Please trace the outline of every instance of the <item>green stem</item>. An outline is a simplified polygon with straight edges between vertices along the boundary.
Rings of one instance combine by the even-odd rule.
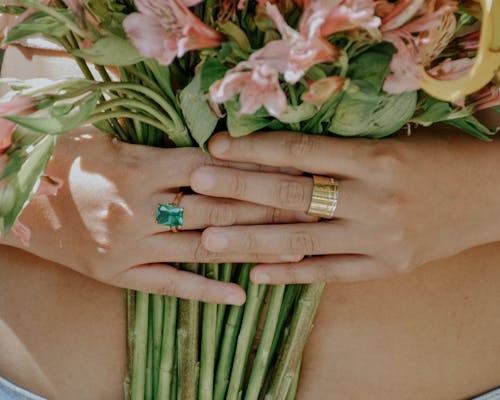
[[[101,90],[114,90],[129,89],[143,94],[147,97],[156,102],[167,114],[172,121],[173,127],[170,131],[167,131],[171,140],[179,147],[187,147],[192,146],[192,141],[188,133],[184,123],[173,106],[168,101],[168,100],[159,95],[153,90],[147,87],[132,83],[114,82],[107,82],[100,84]]]
[[[161,131],[165,132],[167,128],[157,121],[151,118],[138,114],[132,112],[122,111],[115,111],[113,112],[106,112],[97,114],[93,114],[88,118],[87,123],[90,124],[94,124],[101,121],[106,120],[113,118],[133,118],[137,120],[145,123],[155,127]]]
[[[149,295],[149,318],[148,325],[147,348],[146,375],[145,382],[145,386],[144,399],[152,399],[154,391],[153,390],[153,362],[154,364],[153,355],[153,323],[152,300],[152,295]]]
[[[299,381],[300,375],[301,370],[302,360],[300,360],[291,385],[289,391],[287,395],[286,400],[295,400],[296,398]]]
[[[313,321],[325,284],[320,282],[319,284],[310,284],[303,287],[299,300],[290,325],[290,331],[280,355],[275,373],[269,391],[266,395],[265,400],[285,400],[289,391],[293,381],[302,356],[303,351],[312,328]]]
[[[131,400],[144,400],[146,367],[147,347],[148,323],[148,293],[136,292],[136,298],[135,321],[133,332],[133,339],[134,343],[133,352],[132,374],[131,389]]]
[[[144,62],[147,67],[152,73],[158,84],[162,90],[168,97],[173,104],[177,103],[176,97],[172,89],[170,78],[170,71],[169,67],[160,66],[155,60],[145,60]]]
[[[164,300],[163,331],[161,349],[161,356],[157,394],[156,398],[161,400],[168,399],[172,390],[173,379],[176,374],[175,365],[175,342],[176,338],[177,310],[178,302],[177,298],[169,297],[165,297]]]
[[[125,400],[130,400],[131,392],[131,378],[133,363],[133,351],[135,343],[134,336],[135,310],[136,305],[135,302],[135,291],[128,289],[125,291],[126,301],[126,307],[127,329],[127,345],[128,371],[127,376],[125,382]]]
[[[217,314],[216,339],[216,355],[217,359],[218,359],[221,340],[223,332],[225,313],[227,308],[226,304],[219,304],[217,307]],[[233,263],[224,263],[219,266],[220,270],[219,276],[219,280],[223,282],[230,282],[233,268]]]
[[[156,295],[152,295],[152,313],[153,327],[152,331],[153,341],[153,393],[157,392],[159,377],[161,357],[162,333],[163,330],[164,304],[163,296],[154,294]]]
[[[263,304],[265,296],[267,292],[267,285],[260,285],[250,282],[248,288],[244,314],[242,323],[238,338],[231,375],[228,387],[227,400],[236,400],[240,399],[242,387],[248,360],[257,328],[261,308]]]
[[[290,284],[286,286],[284,297],[282,304],[278,322],[277,324],[276,331],[271,348],[271,353],[274,354],[278,345],[283,334],[286,322],[288,321],[292,313],[294,305],[297,299],[300,294],[302,289],[302,285],[294,284]]]
[[[90,40],[94,38],[89,37],[86,32],[80,29],[71,18],[66,18],[63,14],[59,13],[56,9],[42,4],[38,1],[32,0],[19,0],[22,4],[35,9],[43,12],[52,17],[58,21],[63,23],[72,31],[84,38],[88,38]]]
[[[244,306],[240,306],[232,305],[230,308],[224,331],[220,352],[219,361],[217,366],[214,395],[214,400],[225,400],[227,388],[229,381],[235,348],[236,343],[243,316]],[[244,264],[240,266],[237,284],[245,290],[246,290],[249,282],[249,277],[251,266],[251,264]]]
[[[280,332],[276,330],[278,324],[282,303],[285,291],[285,285],[277,285],[272,288],[272,292],[270,302],[267,310],[265,323],[261,339],[259,345],[257,353],[252,365],[252,369],[244,400],[258,400],[260,392],[270,365],[273,354],[271,350],[274,336]]]
[[[117,98],[115,99],[106,101],[105,103],[101,104],[95,108],[95,113],[99,113],[104,111],[118,107],[122,107],[124,109],[130,109],[130,111],[135,112],[139,110],[149,114],[158,121],[165,126],[169,127],[169,131],[175,128],[168,119],[158,110],[144,102],[128,98]]]
[[[114,90],[127,89],[131,90],[136,91],[143,94],[157,103],[169,116],[172,120],[175,126],[179,126],[183,125],[183,123],[174,107],[163,97],[157,93],[153,90],[145,86],[137,84],[132,83],[120,82],[105,82],[100,85],[104,90]]]
[[[201,343],[200,371],[199,390],[199,400],[213,400],[214,378],[215,363],[216,351],[216,337],[217,315],[217,304],[203,303],[203,310],[202,332]],[[218,279],[218,264],[206,264],[205,277],[216,280]]]
[[[177,333],[178,382],[177,396],[178,400],[196,400],[198,390],[198,357],[199,335],[199,302],[191,300],[179,299],[179,313]],[[198,273],[198,264],[187,263],[183,265],[183,269],[190,272]]]

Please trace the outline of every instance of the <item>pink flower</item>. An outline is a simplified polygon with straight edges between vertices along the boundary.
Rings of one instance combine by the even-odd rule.
[[[218,104],[222,104],[238,94],[241,95],[239,99],[241,106],[240,112],[243,114],[253,114],[263,106],[273,117],[278,117],[287,109],[287,98],[280,86],[278,78],[278,71],[272,67],[262,63],[242,62],[235,68],[227,73],[223,79],[216,82],[210,87],[210,95],[213,102]]]
[[[491,84],[477,92],[473,94],[469,97],[470,102],[468,105],[472,107],[476,111],[490,108],[500,106],[500,84],[491,83]]]
[[[380,26],[381,22],[380,18],[375,15],[375,8],[376,4],[374,0],[344,0],[336,7],[331,11],[322,27],[321,32],[322,36],[327,36],[339,32],[361,28],[370,33],[371,36],[376,37],[380,35],[377,28]]]
[[[123,25],[132,42],[139,50],[143,56],[157,59],[162,64],[168,65],[177,57],[182,57],[187,51],[218,46],[222,42],[223,38],[221,34],[201,21],[187,7],[196,4],[200,0],[135,0],[139,12],[130,14],[124,21]]]
[[[428,74],[437,79],[444,80],[455,80],[460,78],[468,74],[474,64],[475,60],[470,58],[461,58],[455,60],[447,59],[431,69],[427,70]]]
[[[276,5],[269,3],[266,4],[267,13],[275,24],[283,39],[270,42],[263,48],[252,55],[256,59],[263,59],[272,60],[270,56],[277,48],[281,49],[278,55],[275,56],[276,63],[287,66],[279,68],[279,72],[283,73],[286,81],[292,83],[296,83],[307,71],[311,67],[316,64],[326,62],[332,62],[336,60],[338,56],[338,50],[321,36],[321,29],[331,9],[331,4],[336,2],[332,0],[314,0],[306,7],[298,32],[287,24]],[[282,58],[283,53],[287,55],[287,58]],[[282,63],[286,61],[286,65]]]
[[[390,67],[392,75],[388,76],[383,89],[390,93],[400,93],[419,89],[422,73],[419,66],[426,66],[440,54],[452,39],[456,25],[456,20],[454,14],[457,5],[454,0],[402,0],[391,9],[386,7],[387,14],[383,16],[381,30],[383,39],[395,45],[397,52],[393,57]]]
[[[20,115],[28,113],[35,110],[35,100],[30,97],[18,97],[8,102],[0,103],[0,152],[6,151],[4,150],[11,146],[11,141],[16,125],[15,123],[2,118],[2,116],[11,115]]]

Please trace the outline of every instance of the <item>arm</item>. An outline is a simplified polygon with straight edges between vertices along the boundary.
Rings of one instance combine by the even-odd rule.
[[[414,130],[410,137],[402,136],[376,141],[360,139],[339,139],[290,133],[263,133],[235,139],[222,134],[215,137],[210,144],[211,154],[222,159],[261,163],[280,167],[293,166],[307,173],[337,177],[340,182],[340,197],[334,220],[315,223],[246,227],[209,228],[203,233],[202,242],[210,252],[252,252],[312,255],[297,264],[261,265],[253,270],[253,281],[277,283],[328,281],[356,281],[384,277],[411,270],[429,261],[453,255],[471,247],[500,240],[500,140],[495,137],[492,143],[486,143],[444,127]],[[288,210],[307,210],[311,199],[312,179],[307,177],[292,177],[279,174],[259,174],[215,167],[202,167],[191,176],[192,186],[197,192],[215,196],[228,196]]]

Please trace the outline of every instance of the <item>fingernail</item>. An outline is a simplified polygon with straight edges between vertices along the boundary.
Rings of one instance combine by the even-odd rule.
[[[211,154],[216,155],[222,155],[229,149],[230,145],[230,141],[227,137],[223,136],[218,136],[217,138],[210,143],[209,149]]]
[[[244,298],[243,300],[239,293],[234,293],[227,295],[224,299],[225,303],[229,304],[238,305],[242,305],[244,302]]]
[[[270,283],[271,279],[271,278],[267,273],[259,271],[257,271],[253,273],[253,282],[257,283],[264,284]]]
[[[280,257],[282,261],[289,262],[295,262],[299,261],[304,257],[300,255],[281,255]]]
[[[204,241],[204,246],[208,249],[206,250],[214,251],[218,251],[226,249],[228,246],[228,240],[225,234],[219,233],[209,233],[206,237]]]
[[[201,170],[203,171],[195,171],[191,178],[191,185],[194,190],[207,191],[213,188],[215,183],[214,177],[211,173]]]

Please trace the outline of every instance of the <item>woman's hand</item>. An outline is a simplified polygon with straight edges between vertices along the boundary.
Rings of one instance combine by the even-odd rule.
[[[354,281],[385,277],[412,270],[426,262],[451,255],[476,245],[500,240],[500,139],[487,144],[454,131],[434,128],[416,131],[410,136],[401,136],[383,140],[353,139],[338,139],[292,133],[260,133],[237,139],[221,133],[212,139],[209,148],[212,155],[224,160],[256,163],[278,167],[294,167],[307,173],[335,177],[340,185],[338,205],[334,219],[311,223],[296,223],[283,225],[216,227],[205,229],[201,241],[208,251],[224,254],[238,253],[287,254],[310,256],[297,263],[261,264],[252,271],[252,280],[261,283],[305,283],[319,281]],[[290,211],[307,211],[310,203],[313,184],[311,177],[237,170],[218,166],[205,166],[196,170],[190,178],[194,191],[212,196],[229,197]]]
[[[158,204],[172,202],[180,187],[189,186],[189,179],[193,170],[204,165],[230,165],[226,162],[216,161],[197,148],[163,149],[122,143],[92,128],[86,128],[60,138],[54,155],[47,169],[49,175],[61,178],[65,183],[55,196],[37,196],[23,212],[21,219],[32,231],[30,247],[24,249],[44,258],[54,261],[93,278],[112,285],[161,294],[221,303],[241,304],[245,298],[243,290],[235,284],[226,284],[176,269],[164,262],[280,262],[291,257],[286,255],[247,253],[221,254],[210,252],[200,245],[201,229],[211,226],[257,224],[311,220],[305,213],[296,211],[276,212],[273,208],[234,200],[213,198],[200,195],[184,195],[180,203],[184,210],[184,223],[177,233],[169,232],[169,228],[155,223],[155,214]],[[258,169],[256,165],[232,163],[232,167]],[[10,234],[5,243],[23,248]]]

